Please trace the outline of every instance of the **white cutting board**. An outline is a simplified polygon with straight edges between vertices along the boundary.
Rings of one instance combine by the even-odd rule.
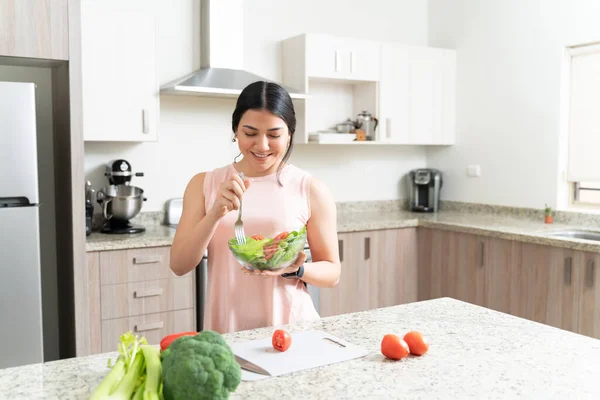
[[[349,360],[366,356],[369,352],[365,349],[322,331],[313,330],[301,332],[291,332],[292,344],[286,352],[279,352],[273,348],[271,336],[262,339],[232,344],[231,348],[235,354],[265,369],[273,376],[278,376],[290,373]],[[270,377],[242,369],[242,381],[251,381],[269,378]]]

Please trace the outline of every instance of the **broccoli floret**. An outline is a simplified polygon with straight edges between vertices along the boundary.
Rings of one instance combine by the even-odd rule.
[[[219,333],[211,331],[202,331],[198,335],[181,337],[172,342],[162,355],[163,359],[163,393],[165,400],[185,400],[228,399],[231,392],[236,390],[241,380],[241,369],[231,349]]]

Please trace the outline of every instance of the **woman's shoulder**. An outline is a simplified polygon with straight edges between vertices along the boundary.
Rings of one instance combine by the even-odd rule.
[[[223,180],[230,171],[231,165],[229,164],[224,166],[218,167],[211,170],[200,172],[194,175],[190,180],[188,184],[188,188],[195,192],[197,191],[204,192],[207,187],[211,186],[215,182],[219,182]]]

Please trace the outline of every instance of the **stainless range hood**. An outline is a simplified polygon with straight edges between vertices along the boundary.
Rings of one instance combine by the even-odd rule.
[[[201,0],[201,69],[167,84],[161,88],[161,93],[216,97],[237,97],[246,86],[255,81],[273,81],[256,75],[244,70],[243,65],[243,0]],[[297,99],[303,99],[308,96],[296,89],[281,85],[289,92],[291,97]]]

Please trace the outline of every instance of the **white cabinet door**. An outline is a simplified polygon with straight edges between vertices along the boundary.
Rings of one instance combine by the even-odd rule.
[[[375,41],[356,39],[345,39],[345,47],[348,54],[349,52],[349,72],[345,75],[347,79],[363,81],[379,81],[380,75],[381,43]]]
[[[455,139],[455,54],[453,50],[413,47],[392,43],[382,43],[380,94],[380,140],[398,144],[453,144]]]
[[[305,43],[307,74],[310,77],[342,79],[349,70],[349,53],[344,50],[344,40],[328,35],[307,34]]]
[[[379,80],[380,42],[359,39],[345,38],[322,34],[307,34],[305,44],[307,71],[307,77],[346,80],[375,81]]]
[[[159,88],[157,70],[155,35],[156,31],[155,17],[146,14],[113,10],[106,5],[84,1],[82,5],[82,76],[83,98],[84,140],[89,141],[156,141],[158,136]]]

